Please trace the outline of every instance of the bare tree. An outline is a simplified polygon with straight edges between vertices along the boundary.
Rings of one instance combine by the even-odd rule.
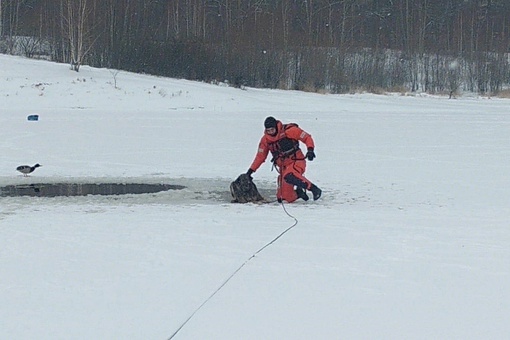
[[[440,91],[462,89],[484,92],[493,92],[508,86],[510,77],[508,55],[510,44],[510,0],[43,0],[0,0],[0,33],[12,43],[21,35],[38,38],[51,44],[51,53],[55,60],[69,63],[76,72],[84,62],[97,66],[204,80],[228,80],[232,83],[254,86],[278,86],[285,88],[331,89],[344,92],[358,89],[404,87],[410,90]],[[459,68],[451,68],[452,60],[458,60]]]
[[[3,14],[2,7],[3,9],[2,0],[0,0],[0,39],[3,35]]]
[[[61,0],[64,1],[63,12],[63,20],[65,32],[64,36],[67,36],[67,40],[69,45],[70,61],[72,70],[79,72],[78,71],[83,62],[85,57],[92,47],[95,41],[99,37],[91,35],[93,31],[89,19],[92,10],[89,8],[87,0]]]

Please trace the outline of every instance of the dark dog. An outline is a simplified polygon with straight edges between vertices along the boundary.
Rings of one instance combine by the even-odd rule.
[[[235,181],[230,184],[230,191],[233,199],[231,203],[243,203],[263,201],[265,200],[260,194],[256,186],[253,182],[249,175],[245,174],[241,174]]]

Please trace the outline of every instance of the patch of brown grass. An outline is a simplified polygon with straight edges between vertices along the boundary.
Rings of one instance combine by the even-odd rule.
[[[506,89],[506,90],[499,91],[498,93],[494,95],[494,97],[503,98],[505,98],[510,99],[510,89]]]

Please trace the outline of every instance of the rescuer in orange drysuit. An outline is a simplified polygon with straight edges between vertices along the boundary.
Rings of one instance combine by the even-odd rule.
[[[316,200],[320,198],[322,191],[305,177],[303,175],[306,168],[306,159],[311,161],[316,157],[314,151],[314,142],[310,134],[301,129],[297,124],[292,123],[288,124],[284,124],[273,117],[267,117],[264,122],[265,131],[259,143],[258,151],[247,173],[250,177],[261,165],[266,159],[270,151],[273,163],[279,173],[278,179],[277,198],[278,202],[286,201],[290,203],[301,197],[306,202],[309,198],[305,190],[310,190],[313,195],[313,199]],[[308,149],[305,157],[299,146],[299,142],[304,143]]]

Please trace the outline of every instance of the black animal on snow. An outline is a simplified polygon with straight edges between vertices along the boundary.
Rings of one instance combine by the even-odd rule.
[[[231,203],[243,203],[264,201],[265,200],[260,194],[256,186],[253,182],[249,175],[245,174],[241,174],[235,181],[231,183],[230,187],[230,191],[233,199]]]

